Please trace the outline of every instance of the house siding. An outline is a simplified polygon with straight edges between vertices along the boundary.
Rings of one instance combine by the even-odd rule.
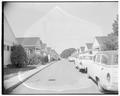
[[[96,37],[93,44],[93,54],[95,54],[102,49],[101,48],[101,47],[99,43],[96,39]]]
[[[15,44],[17,44],[17,42],[14,34],[5,16],[4,17],[4,67],[9,64],[11,64],[10,56],[11,52],[11,47]]]

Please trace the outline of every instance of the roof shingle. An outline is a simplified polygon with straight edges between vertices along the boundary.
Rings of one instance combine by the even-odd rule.
[[[96,39],[100,45],[104,45],[105,42],[109,40],[110,39],[106,36],[100,36],[98,37],[97,35]]]
[[[86,45],[88,49],[92,49],[93,43],[86,43]]]
[[[26,37],[22,38],[16,38],[19,44],[26,46],[40,46],[40,44],[41,42],[39,37]],[[39,40],[39,44],[38,42]]]

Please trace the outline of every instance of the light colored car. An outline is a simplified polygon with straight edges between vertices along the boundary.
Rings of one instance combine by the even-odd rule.
[[[95,55],[91,54],[86,54],[82,55],[81,59],[82,57],[81,62],[84,67],[85,72],[87,73],[87,70],[90,65],[88,64],[91,64],[93,61],[93,56]]]
[[[74,57],[68,57],[68,59],[70,62],[74,62],[76,58]]]
[[[88,77],[90,77],[96,81],[99,89],[101,90],[99,91],[103,91],[108,90],[117,92],[118,90],[118,52],[116,51],[101,51],[103,52],[98,52],[94,57],[93,63],[89,64],[88,71]]]
[[[86,68],[83,64],[82,62],[82,58],[80,56],[78,59],[77,57],[75,61],[74,64],[75,62],[75,67],[81,72],[86,72]]]

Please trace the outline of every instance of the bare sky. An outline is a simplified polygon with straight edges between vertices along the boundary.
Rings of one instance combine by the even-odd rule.
[[[56,49],[59,54],[63,49],[73,47],[77,48],[84,44],[88,42],[92,42],[94,38],[94,36],[99,35],[107,35],[107,34],[112,32],[112,25],[113,21],[118,13],[118,7],[117,2],[80,2],[74,3],[76,2],[68,3],[63,3],[65,2],[59,3],[39,3],[41,2],[34,3],[26,2],[28,3],[22,2],[16,3],[12,2],[14,3],[9,3],[5,6],[4,11],[5,15],[9,22],[10,26],[11,26],[16,37],[31,36],[39,36],[43,42],[47,43],[47,45],[51,47]]]

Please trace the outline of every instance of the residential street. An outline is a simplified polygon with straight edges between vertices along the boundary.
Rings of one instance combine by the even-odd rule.
[[[59,93],[63,94],[66,93],[73,94],[71,93],[82,94],[101,94],[98,89],[96,84],[90,79],[88,79],[86,74],[81,73],[76,69],[75,68],[74,63],[64,59],[64,60],[59,61],[46,68],[35,75],[20,85],[11,92],[11,94],[40,94],[55,93]]]

